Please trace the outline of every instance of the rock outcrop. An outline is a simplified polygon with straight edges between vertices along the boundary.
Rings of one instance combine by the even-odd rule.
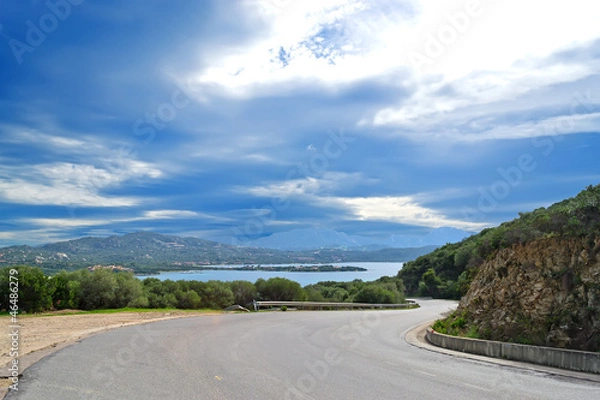
[[[467,293],[462,299],[456,313],[462,317],[471,331],[481,338],[600,352],[600,236],[594,239],[578,238],[565,239],[553,238],[539,239],[499,250],[479,267]]]

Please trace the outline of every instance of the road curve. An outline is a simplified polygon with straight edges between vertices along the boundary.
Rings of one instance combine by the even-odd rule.
[[[89,338],[49,356],[25,371],[17,392],[11,390],[6,399],[244,399],[378,399],[446,399],[600,399],[600,384],[555,377],[546,374],[439,354],[409,345],[404,339],[405,332],[416,325],[434,318],[455,304],[447,301],[421,301],[422,308],[413,310],[379,311],[283,312],[221,315],[179,319],[120,329]]]

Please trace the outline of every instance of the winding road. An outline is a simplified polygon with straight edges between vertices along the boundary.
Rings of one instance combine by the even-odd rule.
[[[243,399],[355,399],[359,400],[412,399],[424,400],[477,399],[600,399],[600,384],[440,354],[409,345],[403,337],[414,326],[433,319],[454,306],[453,302],[431,300],[420,302],[422,307],[415,310],[283,312],[220,315],[178,319],[125,328],[93,336],[53,354],[26,370],[20,382],[18,392],[9,392],[7,399]]]

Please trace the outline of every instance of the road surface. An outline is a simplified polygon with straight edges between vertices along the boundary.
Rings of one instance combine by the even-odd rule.
[[[449,356],[411,346],[404,339],[404,334],[412,327],[432,319],[453,306],[452,302],[432,300],[421,302],[422,307],[416,310],[283,312],[222,315],[179,319],[120,329],[89,338],[50,356],[26,370],[20,382],[18,392],[10,391],[7,399],[229,399],[334,399],[355,400],[415,399],[422,400],[539,399],[600,399],[600,384],[554,377],[541,373]]]

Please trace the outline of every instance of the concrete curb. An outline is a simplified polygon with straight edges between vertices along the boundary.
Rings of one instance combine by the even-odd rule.
[[[519,361],[495,358],[492,357],[467,353],[436,346],[426,339],[427,329],[436,321],[433,320],[405,331],[405,340],[412,345],[428,351],[444,354],[451,357],[461,358],[483,363],[499,365],[505,367],[515,368],[546,374],[554,377],[567,378],[586,381],[596,383],[600,383],[600,375],[596,374],[562,369]]]
[[[426,337],[429,342],[437,346],[469,353],[492,357],[526,362],[564,369],[589,373],[600,374],[600,353],[528,345],[468,338],[447,335],[436,332],[430,328],[426,328]]]

